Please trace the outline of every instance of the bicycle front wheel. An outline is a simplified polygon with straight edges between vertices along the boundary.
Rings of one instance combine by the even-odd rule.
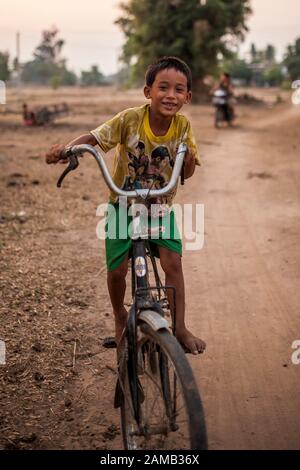
[[[130,391],[128,371],[125,362],[120,373],[124,398],[121,407],[121,424],[125,449],[132,450],[142,449],[151,450],[165,449],[170,450],[182,450],[186,449],[201,450],[207,449],[207,442],[205,422],[203,408],[199,393],[191,368],[181,347],[175,338],[166,330],[155,331],[148,325],[143,323],[138,326],[139,336],[137,356],[138,364],[138,391],[140,411],[140,425],[135,421]]]

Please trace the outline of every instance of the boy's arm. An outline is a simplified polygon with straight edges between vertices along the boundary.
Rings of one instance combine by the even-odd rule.
[[[188,148],[185,156],[184,163],[184,178],[187,179],[194,175],[195,168],[196,165],[194,153]]]
[[[56,144],[52,146],[46,154],[46,162],[49,164],[53,164],[57,163],[60,159],[61,152],[65,147],[83,144],[88,144],[94,146],[97,144],[97,140],[95,138],[92,134],[84,134],[73,140],[67,144],[66,145],[60,144]],[[68,161],[66,160],[61,160],[66,162]]]
[[[194,136],[192,130],[191,126],[188,120],[185,132],[185,136],[183,140],[187,146],[187,151],[185,155],[184,164],[184,178],[187,179],[194,175],[196,165],[201,165],[199,154]]]
[[[46,156],[46,162],[50,164],[53,163],[57,163],[60,159],[61,152],[66,146],[70,146],[84,144],[89,144],[93,146],[98,144],[105,153],[116,146],[117,144],[122,142],[122,129],[125,127],[124,120],[126,116],[127,110],[121,112],[111,119],[89,133],[81,136],[70,142],[66,145],[57,144],[51,147]],[[66,162],[68,160],[62,160],[62,162]]]

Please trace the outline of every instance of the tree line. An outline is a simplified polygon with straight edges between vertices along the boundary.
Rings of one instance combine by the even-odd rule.
[[[224,64],[233,77],[243,84],[249,85],[253,84],[257,86],[277,86],[286,84],[290,87],[290,81],[297,80],[300,76],[300,38],[298,38],[293,45],[287,46],[283,59],[278,61],[276,57],[276,48],[270,44],[264,49],[259,50],[253,42],[249,53],[249,57],[247,60],[239,58],[237,55],[226,64]]]
[[[277,62],[274,45],[268,45],[265,50],[258,50],[253,43],[249,60],[241,59],[236,52],[240,43],[243,41],[248,30],[247,21],[252,12],[250,0],[128,0],[121,4],[122,16],[115,21],[124,33],[125,39],[120,59],[123,66],[118,76],[119,80],[131,86],[142,83],[146,67],[157,58],[164,55],[175,55],[180,57],[190,65],[194,79],[194,89],[200,88],[206,75],[215,77],[224,69],[236,78],[248,84],[253,82],[258,85],[279,85],[285,76],[293,80],[300,77],[300,38],[293,44],[288,46],[283,61]],[[67,66],[67,62],[62,56],[64,40],[60,38],[56,27],[42,32],[42,40],[35,49],[32,60],[22,65],[20,69],[22,80],[26,83],[46,84],[56,87],[60,85],[73,85],[79,82],[84,85],[101,85],[108,82],[96,65],[89,70],[82,72],[79,78]],[[0,55],[0,79],[8,80],[12,72],[9,63],[9,54],[3,51]],[[21,66],[14,61],[13,69]]]
[[[81,71],[81,76],[79,77],[71,70],[68,69],[66,59],[62,57],[62,51],[65,41],[59,36],[59,32],[57,28],[53,27],[42,32],[42,37],[40,42],[33,52],[33,59],[23,64],[18,64],[16,58],[11,69],[9,65],[9,54],[6,52],[0,52],[0,79],[7,81],[14,75],[18,75],[23,83],[29,83],[39,85],[49,85],[56,89],[59,85],[71,86],[79,83],[84,86],[99,85],[103,85],[107,84],[104,76],[99,70],[97,65],[92,65],[89,71]]]

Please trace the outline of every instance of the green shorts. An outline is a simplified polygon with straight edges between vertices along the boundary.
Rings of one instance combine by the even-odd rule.
[[[105,235],[106,261],[108,271],[112,271],[117,268],[123,261],[127,254],[130,259],[132,253],[132,240],[130,236],[132,217],[127,216],[127,208],[121,206],[117,203],[108,203],[105,230]],[[150,229],[154,228],[155,235],[148,238],[149,246],[153,255],[159,258],[159,253],[158,246],[164,247],[172,251],[182,255],[182,244],[180,234],[176,222],[173,208],[168,215],[161,218],[152,220]],[[154,227],[162,227],[162,230],[156,229]],[[146,222],[150,225],[150,219]]]

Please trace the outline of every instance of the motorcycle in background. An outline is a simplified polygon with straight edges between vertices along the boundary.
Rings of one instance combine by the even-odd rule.
[[[234,118],[233,110],[229,103],[230,98],[225,90],[218,89],[213,93],[212,104],[216,107],[215,114],[215,127],[219,129],[221,122],[227,122],[230,126]]]

